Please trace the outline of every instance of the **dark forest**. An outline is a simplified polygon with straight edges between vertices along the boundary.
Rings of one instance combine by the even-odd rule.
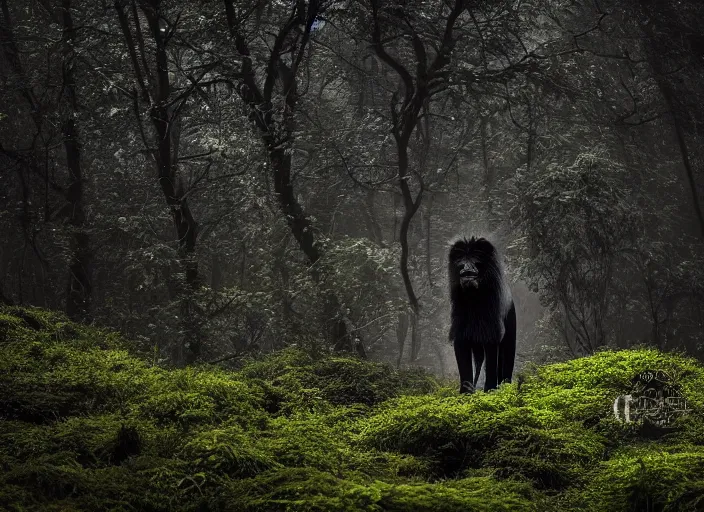
[[[704,511],[704,3],[688,0],[0,0],[0,510],[387,511],[549,510]],[[450,251],[454,242],[486,238],[494,249]],[[457,290],[480,290],[469,300]]]

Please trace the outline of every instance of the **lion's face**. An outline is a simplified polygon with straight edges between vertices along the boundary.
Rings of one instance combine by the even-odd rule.
[[[480,267],[481,269],[481,263],[475,259],[470,257],[466,257],[455,262],[456,270],[459,277],[459,281],[462,288],[478,288],[481,280]]]
[[[478,289],[486,279],[490,264],[495,256],[495,252],[493,247],[490,242],[482,238],[477,239],[473,238],[457,241],[452,247],[449,255],[450,271],[454,273],[457,281],[463,289]]]

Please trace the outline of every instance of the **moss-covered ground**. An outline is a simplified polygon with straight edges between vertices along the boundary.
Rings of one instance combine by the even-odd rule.
[[[606,351],[587,358],[536,368],[494,392],[459,396],[455,389],[419,372],[400,372],[379,364],[338,357],[314,358],[299,350],[288,350],[247,363],[236,373],[205,367],[170,370],[155,366],[145,355],[135,354],[118,335],[68,322],[63,316],[43,310],[0,308],[0,507],[10,510],[75,511],[461,511],[704,511],[704,368],[691,359],[652,350]],[[611,409],[614,398],[629,391],[633,375],[648,368],[663,369],[676,378],[693,411],[657,440],[635,425],[616,422]]]

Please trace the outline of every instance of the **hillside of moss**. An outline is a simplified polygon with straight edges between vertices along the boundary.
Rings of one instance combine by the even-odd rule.
[[[62,315],[37,309],[4,308],[0,310],[0,509],[23,511],[400,511],[704,511],[704,368],[691,359],[652,350],[605,351],[591,357],[531,369],[495,392],[458,396],[455,384],[442,383],[421,372],[397,371],[385,365],[339,357],[314,358],[295,348],[244,363],[237,372],[207,366],[166,370],[136,352],[117,334],[69,322]],[[613,419],[613,398],[630,391],[633,375],[654,367],[674,376],[693,411],[656,438],[637,424],[623,424]]]

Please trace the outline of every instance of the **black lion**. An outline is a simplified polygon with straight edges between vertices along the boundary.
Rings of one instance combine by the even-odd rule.
[[[482,364],[486,360],[484,391],[494,389],[502,382],[511,380],[514,364],[516,341],[516,315],[514,303],[496,250],[487,239],[471,237],[457,240],[450,249],[448,269],[451,299],[451,325],[449,337],[453,344],[461,381],[460,393],[471,392],[476,387]],[[472,366],[474,357],[474,375]]]

